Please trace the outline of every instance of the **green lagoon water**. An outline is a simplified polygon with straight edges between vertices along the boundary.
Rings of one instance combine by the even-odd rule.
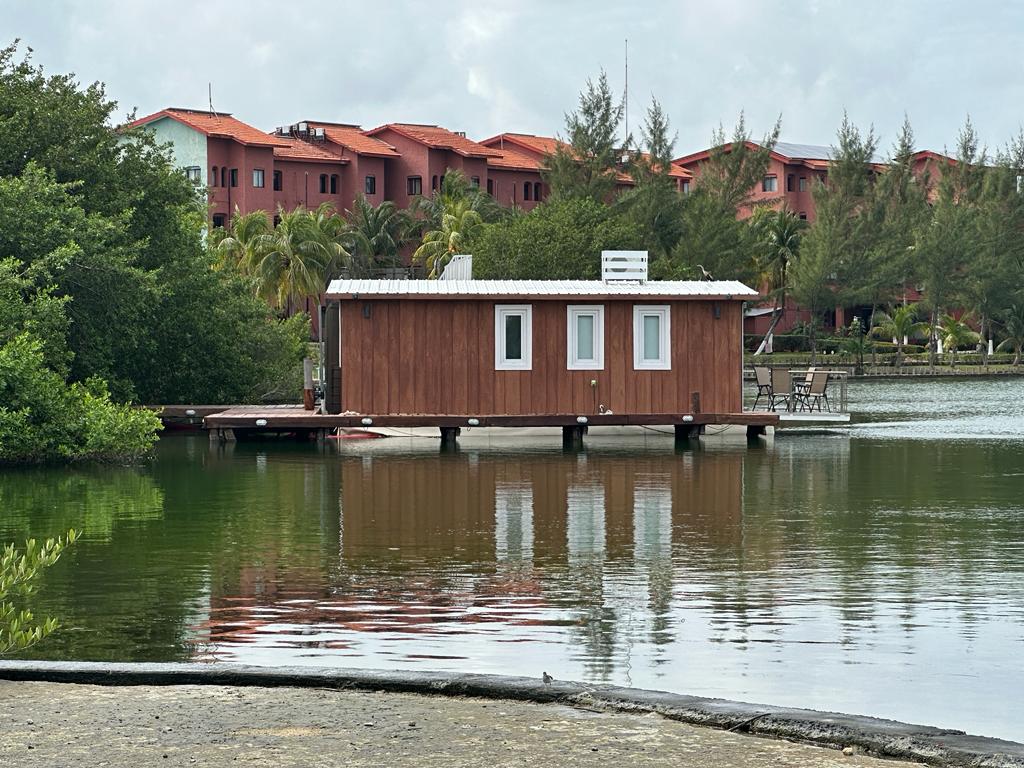
[[[680,452],[660,433],[638,440],[592,440],[583,454],[564,454],[557,439],[538,444],[513,440],[441,455],[435,439],[354,440],[339,448],[264,442],[211,448],[203,436],[167,436],[144,467],[17,470],[0,472],[0,541],[55,535],[73,525],[84,537],[48,575],[38,599],[40,612],[62,617],[66,628],[32,652],[39,658],[233,662],[489,672],[606,682],[759,702],[852,712],[952,727],[1024,741],[1019,708],[1024,678],[1024,378],[853,383],[854,425],[821,433],[789,433],[754,449],[741,440],[705,440],[700,448]]]

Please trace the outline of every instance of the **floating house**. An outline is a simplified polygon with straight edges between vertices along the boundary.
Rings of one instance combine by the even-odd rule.
[[[328,286],[324,320],[326,411],[338,420],[366,426],[434,426],[452,438],[462,426],[548,426],[579,431],[589,425],[674,425],[687,434],[707,424],[744,424],[759,429],[778,420],[776,415],[744,413],[742,402],[742,327],[744,302],[758,296],[754,290],[736,281],[647,281],[645,252],[605,252],[602,281],[480,280],[466,279],[465,257],[457,257],[457,279],[423,280],[334,280]]]

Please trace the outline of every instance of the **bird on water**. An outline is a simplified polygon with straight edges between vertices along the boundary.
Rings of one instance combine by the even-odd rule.
[[[542,678],[545,684],[550,684],[553,682],[554,678],[545,671]]]

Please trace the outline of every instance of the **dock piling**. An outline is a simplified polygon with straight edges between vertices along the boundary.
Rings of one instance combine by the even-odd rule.
[[[572,426],[562,426],[562,437],[563,449],[568,450],[581,450],[584,446],[584,436],[589,428],[585,425],[576,425]]]
[[[457,448],[457,439],[462,429],[458,427],[440,427],[441,447],[444,450]]]

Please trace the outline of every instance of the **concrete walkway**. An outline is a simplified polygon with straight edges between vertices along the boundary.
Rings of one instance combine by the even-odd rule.
[[[653,714],[604,713],[557,704],[318,689],[178,685],[117,687],[39,682],[0,682],[0,764],[25,768],[69,766],[303,766],[367,766],[447,768],[457,766],[604,766],[741,767],[750,768],[861,766],[890,767],[901,764],[823,748],[687,725]]]

